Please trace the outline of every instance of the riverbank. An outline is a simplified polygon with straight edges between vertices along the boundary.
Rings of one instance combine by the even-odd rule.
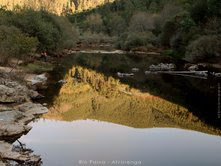
[[[31,130],[31,128],[28,124],[36,118],[43,114],[48,112],[48,109],[40,104],[35,103],[34,101],[41,96],[37,91],[32,89],[33,85],[32,82],[28,81],[25,76],[27,74],[22,71],[15,69],[13,72],[11,68],[0,67],[0,72],[0,166],[5,165],[13,163],[22,164],[26,164],[37,165],[41,163],[41,159],[40,156],[34,155],[31,150],[24,148],[24,145],[16,146],[12,144],[18,139],[24,134],[25,134]],[[7,72],[10,70],[11,72]]]

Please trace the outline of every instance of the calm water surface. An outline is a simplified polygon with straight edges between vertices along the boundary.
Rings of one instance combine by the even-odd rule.
[[[69,57],[56,68],[51,75],[52,79],[48,89],[45,94],[46,98],[44,102],[48,103],[49,113],[43,116],[45,118],[32,123],[33,129],[19,140],[23,142],[37,154],[41,155],[43,162],[43,166],[91,166],[95,165],[116,166],[131,166],[135,165],[150,166],[221,166],[221,130],[207,124],[218,124],[216,105],[217,93],[214,85],[208,81],[161,75],[146,76],[144,73],[148,65],[155,63],[156,58],[147,57],[143,60],[136,60],[124,55],[119,55],[114,57],[105,55],[84,55],[81,54]],[[140,72],[136,73],[133,78],[125,78],[119,79],[116,75],[117,71],[131,73],[131,67],[136,67],[140,68]],[[62,79],[66,80],[66,84],[60,86],[57,82]],[[97,119],[95,120],[84,120],[86,119]]]
[[[215,136],[193,131],[171,128],[159,128],[137,129],[116,124],[92,120],[82,120],[70,122],[41,119],[32,124],[33,128],[28,134],[20,139],[22,142],[26,143],[27,147],[33,149],[36,154],[40,154],[43,160],[43,166],[56,166],[101,165],[131,165],[154,166],[207,166],[221,166],[221,139],[219,136]],[[116,163],[115,161],[121,162],[129,161],[129,164],[121,163]],[[93,163],[90,160],[102,162],[103,163]]]

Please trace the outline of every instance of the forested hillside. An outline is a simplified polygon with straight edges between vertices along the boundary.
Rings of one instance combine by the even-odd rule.
[[[164,54],[178,58],[184,58],[190,61],[197,61],[220,56],[221,52],[221,36],[220,38],[221,30],[221,1],[217,0],[117,0],[112,3],[91,10],[76,14],[68,14],[68,17],[71,22],[77,24],[82,33],[89,32],[93,34],[105,34],[109,36],[117,36],[117,47],[127,50],[132,50],[139,47],[142,50],[150,50],[156,48],[164,48]]]
[[[30,9],[16,9],[12,11],[9,11],[4,8],[0,8],[0,64],[7,64],[7,61],[11,58],[28,59],[35,56],[35,53],[43,53],[41,52],[49,53],[53,53],[58,52],[66,48],[73,48],[77,40],[77,32],[73,25],[63,16],[59,16],[55,15],[43,10],[37,11]]]
[[[30,54],[33,52],[40,52],[44,51],[51,52],[73,47],[76,42],[82,39],[90,43],[97,42],[102,42],[106,40],[111,41],[115,47],[129,51],[159,51],[167,56],[179,59],[184,59],[193,62],[203,61],[220,57],[221,51],[221,1],[217,0],[114,0],[70,0],[64,0],[60,1],[50,0],[16,0],[10,1],[4,0],[0,0],[1,7],[0,12],[0,52],[2,57]],[[63,15],[59,16],[54,13]],[[77,37],[79,32],[80,38]]]

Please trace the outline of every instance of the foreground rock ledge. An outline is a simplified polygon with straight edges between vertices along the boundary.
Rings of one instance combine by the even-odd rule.
[[[0,161],[0,166],[5,165],[13,165],[10,163],[15,162],[19,164],[17,165],[21,164],[28,165],[39,165],[41,164],[41,160],[40,156],[34,155],[33,155],[31,150],[25,149],[23,149],[17,146],[14,146],[6,142],[2,141],[0,141],[0,159],[3,161]]]
[[[12,145],[13,142],[24,134],[28,132],[32,127],[27,124],[41,115],[48,112],[48,109],[40,104],[36,104],[32,102],[32,99],[38,97],[38,92],[28,89],[24,83],[22,84],[15,80],[13,80],[7,75],[0,73],[0,166],[5,165],[13,165],[15,164],[10,164],[12,161],[17,163],[17,165],[22,163],[34,165],[40,165],[41,158],[39,156],[33,155],[31,150],[26,150],[22,148],[19,151],[19,148]]]
[[[1,107],[0,110],[0,140],[4,140],[9,141],[14,140],[18,138],[23,134],[27,132],[32,128],[26,124],[28,124],[28,123],[40,115],[48,112],[48,109],[40,104],[35,104],[31,102],[29,102],[13,107],[7,109],[9,110],[1,110]]]

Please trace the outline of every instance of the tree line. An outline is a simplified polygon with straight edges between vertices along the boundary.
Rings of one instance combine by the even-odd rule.
[[[112,3],[107,4],[94,9],[85,11],[81,13],[73,14],[68,13],[66,14],[70,21],[78,26],[82,34],[86,32],[91,32],[88,34],[103,34],[108,36],[117,37],[116,47],[126,50],[133,50],[134,48],[138,48],[150,50],[156,48],[165,48],[164,54],[170,56],[177,58],[184,58],[190,61],[198,61],[213,57],[221,56],[221,27],[220,29],[221,22],[221,1],[217,0],[117,0]]]
[[[65,48],[72,48],[75,44],[77,40],[77,32],[73,25],[69,21],[65,16],[58,16],[54,14],[50,13],[45,10],[34,11],[33,9],[29,8],[21,8],[19,7],[15,8],[11,11],[7,10],[5,7],[1,7],[0,10],[0,63],[5,63],[12,57],[21,58],[25,58],[33,56],[37,53],[41,53],[43,52],[50,53],[59,51]]]

